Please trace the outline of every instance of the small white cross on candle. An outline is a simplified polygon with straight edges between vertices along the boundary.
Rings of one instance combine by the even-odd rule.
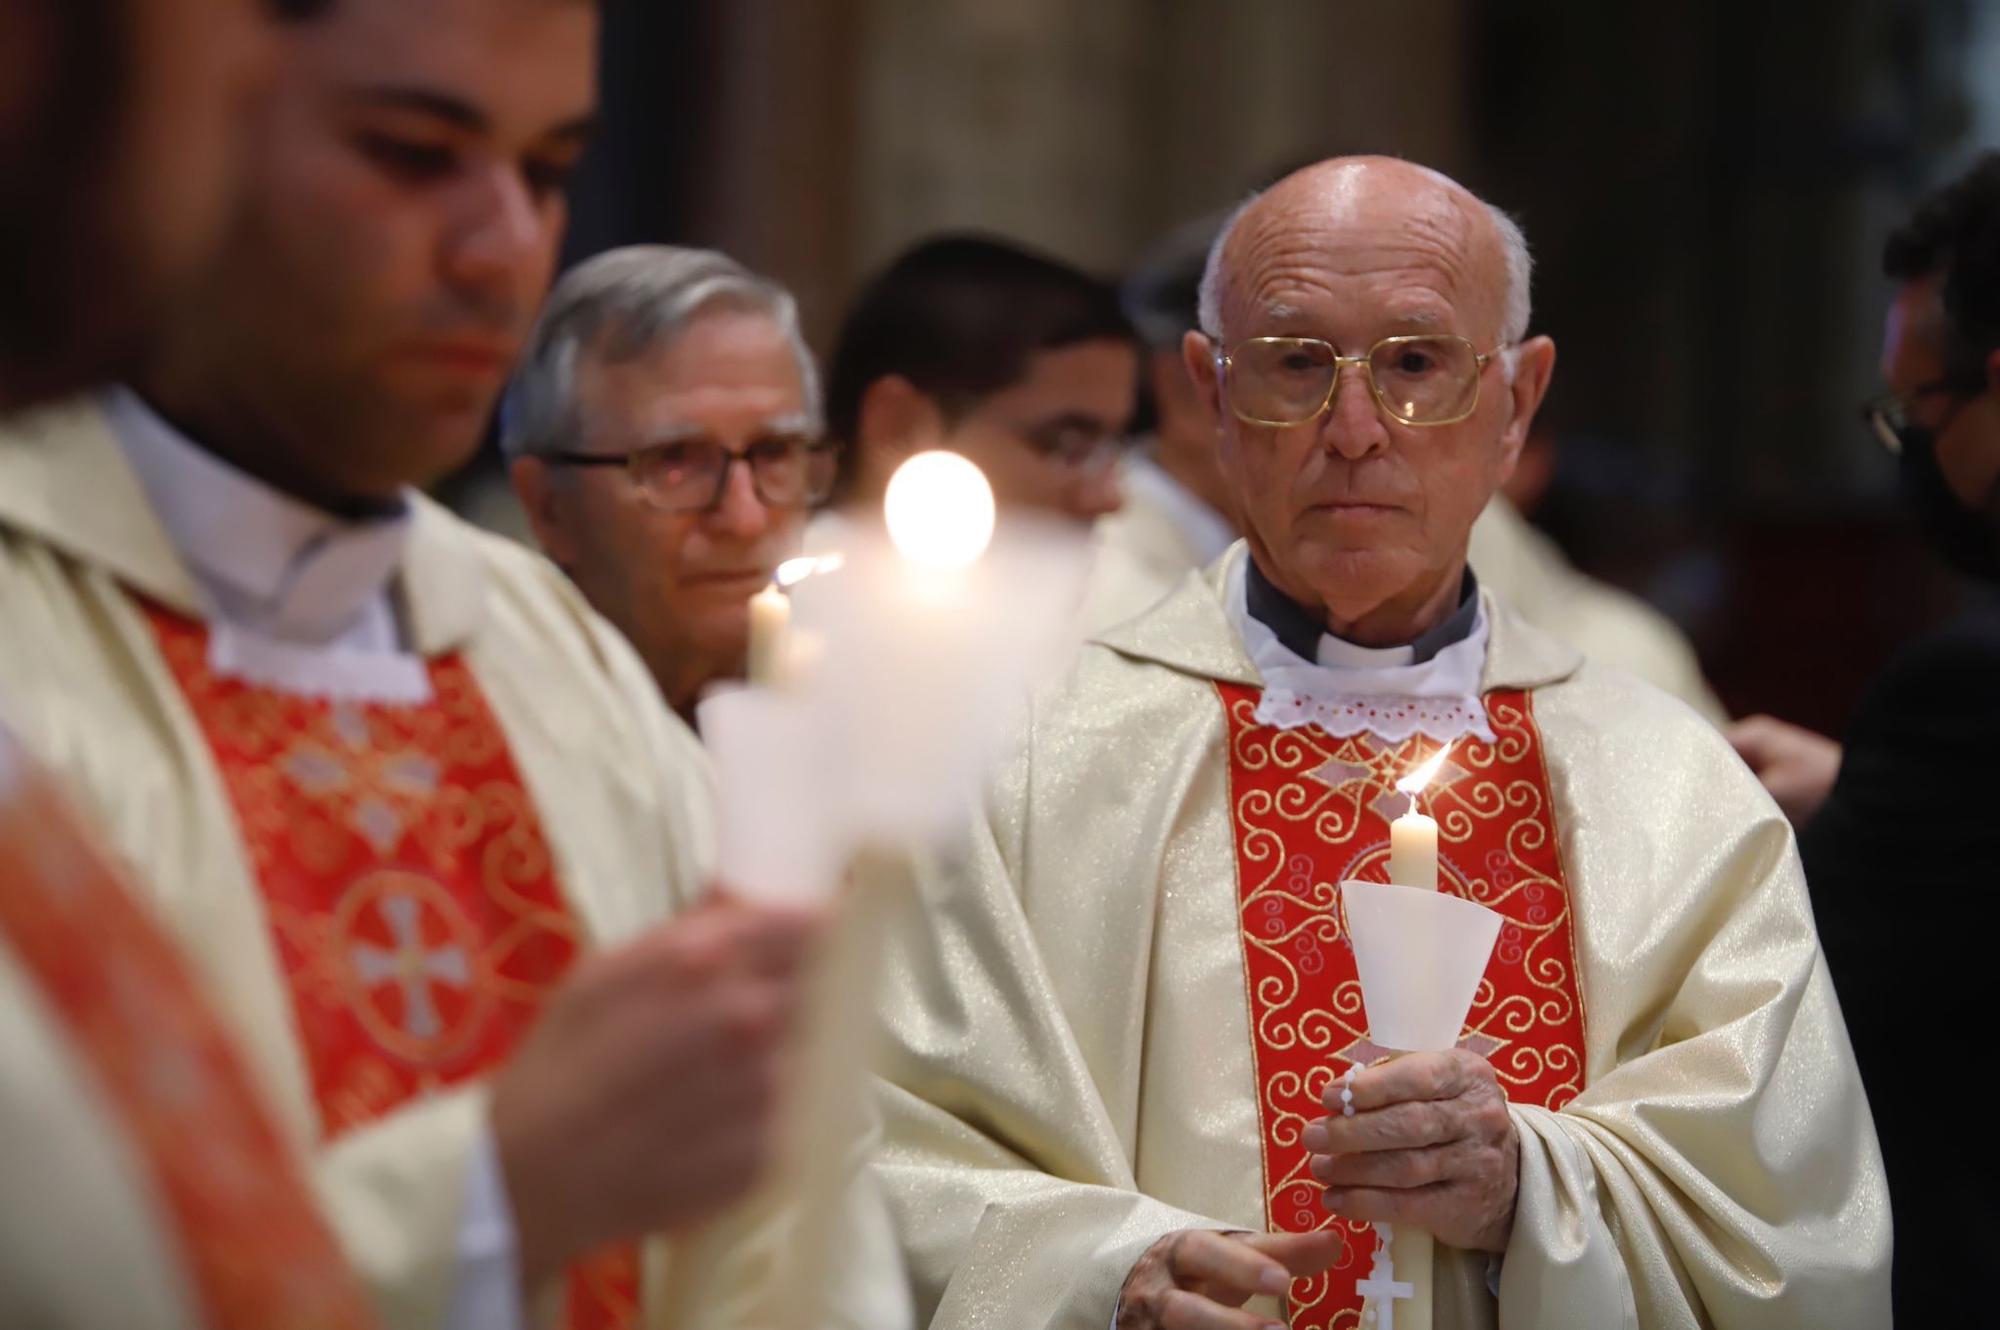
[[[1396,1279],[1393,1257],[1393,1233],[1389,1225],[1377,1223],[1374,1227],[1378,1240],[1369,1277],[1358,1281],[1355,1290],[1371,1302],[1376,1313],[1374,1330],[1394,1330],[1395,1302],[1416,1297],[1413,1283]]]

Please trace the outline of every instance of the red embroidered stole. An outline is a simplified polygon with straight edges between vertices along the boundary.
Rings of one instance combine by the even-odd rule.
[[[1383,1054],[1370,1043],[1355,964],[1338,905],[1338,883],[1348,879],[1387,881],[1388,823],[1407,806],[1393,784],[1438,747],[1420,738],[1387,748],[1370,736],[1336,740],[1314,725],[1286,731],[1257,721],[1258,689],[1218,683],[1226,716],[1241,930],[1258,1088],[1267,1221],[1274,1232],[1343,1225],[1348,1255],[1329,1275],[1293,1284],[1290,1315],[1294,1328],[1356,1327],[1362,1310],[1354,1282],[1366,1274],[1374,1244],[1367,1225],[1339,1219],[1324,1209],[1299,1133],[1324,1113],[1320,1098],[1329,1082]],[[1584,1029],[1569,907],[1546,768],[1528,694],[1495,691],[1484,700],[1496,741],[1461,740],[1424,796],[1424,807],[1439,823],[1441,889],[1480,902],[1507,917],[1460,1043],[1489,1058],[1510,1101],[1558,1109],[1582,1089]]]
[[[433,699],[417,706],[341,702],[295,696],[216,676],[208,667],[206,627],[155,608],[151,617],[163,653],[214,753],[262,894],[327,1139],[375,1120],[415,1097],[489,1073],[507,1057],[583,947],[582,932],[566,905],[538,816],[496,721],[466,663],[455,654],[428,662]],[[631,1326],[637,1319],[637,1252],[625,1247],[593,1258],[572,1271],[566,1324],[573,1330]]]
[[[278,1325],[309,1330],[363,1330],[374,1318],[312,1203],[300,1170],[262,1106],[235,1051],[171,945],[91,845],[53,788],[0,730],[0,938],[47,1001],[68,1049],[93,1076],[98,1100],[125,1133],[145,1167],[203,1323],[215,1330],[262,1330]]]

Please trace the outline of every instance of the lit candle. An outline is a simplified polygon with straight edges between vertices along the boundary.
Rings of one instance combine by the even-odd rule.
[[[1418,810],[1418,797],[1441,768],[1450,749],[1448,745],[1397,783],[1396,788],[1410,798],[1409,810],[1392,822],[1389,873],[1391,884],[1434,890],[1438,887],[1438,829],[1436,821]]]
[[[790,600],[775,580],[749,600],[750,626],[747,671],[749,682],[755,686],[779,687],[786,663],[787,639],[791,613]]]

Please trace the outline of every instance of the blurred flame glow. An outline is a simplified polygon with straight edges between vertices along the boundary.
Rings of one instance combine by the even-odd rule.
[[[844,556],[837,551],[818,556],[802,556],[787,560],[778,565],[773,580],[780,588],[789,588],[809,577],[836,571],[844,565]]]
[[[991,487],[978,467],[960,454],[934,449],[913,455],[898,468],[887,486],[883,513],[891,539],[904,558],[923,566],[946,569],[966,567],[982,556],[992,539],[996,509]]]

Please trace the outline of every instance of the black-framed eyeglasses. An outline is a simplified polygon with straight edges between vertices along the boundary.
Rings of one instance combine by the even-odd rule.
[[[1122,452],[1127,440],[1122,432],[1107,430],[1095,422],[1069,416],[1031,425],[1009,424],[1005,427],[1039,454],[1070,470],[1092,474],[1102,472],[1114,464]]]
[[[1984,387],[1984,380],[1965,377],[1946,377],[1900,392],[1884,394],[1868,400],[1860,406],[1860,417],[1877,441],[1892,455],[1900,455],[1905,449],[1904,435],[1911,425],[1910,412],[1915,403],[1925,398],[1940,395],[1968,396]]]
[[[823,503],[830,497],[837,467],[837,444],[821,435],[797,432],[760,438],[738,453],[711,439],[677,440],[643,447],[624,454],[601,454],[565,451],[548,454],[549,461],[576,466],[622,466],[647,502],[662,511],[680,513],[710,511],[722,503],[733,467],[740,462],[749,468],[756,497],[768,508],[801,509]]]

